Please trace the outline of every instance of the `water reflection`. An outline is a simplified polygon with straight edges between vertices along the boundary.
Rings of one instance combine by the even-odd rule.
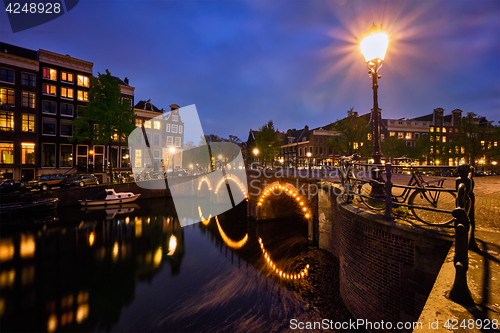
[[[111,207],[81,210],[77,208],[58,210],[58,220],[53,223],[34,223],[29,227],[2,229],[0,240],[0,313],[3,331],[141,331],[148,330],[171,331],[193,331],[280,330],[288,327],[288,319],[318,316],[299,295],[301,278],[308,276],[309,262],[304,257],[308,252],[306,223],[286,221],[286,229],[279,223],[257,224],[246,220],[246,209],[244,205],[221,216],[211,217],[198,224],[183,228],[177,219],[171,200],[147,200],[130,207]]]

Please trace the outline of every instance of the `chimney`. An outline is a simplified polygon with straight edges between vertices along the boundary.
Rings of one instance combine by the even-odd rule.
[[[125,77],[124,82],[128,85],[129,85],[129,81],[128,77]]]

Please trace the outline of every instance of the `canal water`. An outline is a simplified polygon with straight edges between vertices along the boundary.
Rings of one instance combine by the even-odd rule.
[[[290,330],[290,321],[295,318],[299,322],[323,320],[346,321],[353,319],[342,303],[338,290],[338,261],[330,254],[307,244],[307,223],[299,218],[259,222],[246,220],[246,204],[215,218],[182,228],[176,218],[172,201],[165,199],[141,200],[121,208],[87,210],[78,207],[62,208],[47,215],[38,215],[2,222],[0,237],[0,323],[2,331],[98,331],[136,332],[143,331],[184,332],[277,332]]]

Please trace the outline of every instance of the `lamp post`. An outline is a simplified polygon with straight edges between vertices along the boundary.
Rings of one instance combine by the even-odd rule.
[[[259,150],[256,148],[253,149],[254,158],[254,162],[256,161],[258,153],[259,153]]]
[[[312,152],[307,152],[306,154],[308,158],[308,177],[310,178],[312,177],[311,172],[311,167],[310,158],[312,154],[310,153]]]
[[[372,129],[374,140],[373,152],[372,156],[375,164],[381,164],[382,153],[380,149],[380,141],[379,120],[380,116],[378,104],[378,84],[377,80],[381,77],[378,73],[382,65],[387,49],[389,41],[389,38],[387,34],[381,31],[381,26],[379,27],[373,24],[368,33],[368,35],[363,38],[360,43],[360,48],[369,70],[368,72],[372,79],[373,98],[372,121]]]

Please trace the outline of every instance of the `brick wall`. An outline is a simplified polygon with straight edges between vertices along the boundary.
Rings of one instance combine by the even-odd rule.
[[[424,230],[412,230],[397,224],[381,220],[366,212],[361,213],[349,206],[338,206],[340,266],[340,291],[344,302],[352,314],[357,318],[365,319],[371,322],[391,322],[395,325],[399,322],[417,321],[423,307],[451,243],[446,237],[432,234]],[[392,329],[385,332],[404,332],[404,330]],[[379,332],[384,330],[375,330]]]

